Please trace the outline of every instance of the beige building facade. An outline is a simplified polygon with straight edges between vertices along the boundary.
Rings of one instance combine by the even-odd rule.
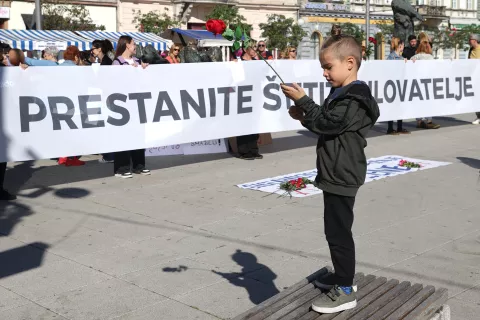
[[[170,15],[182,21],[182,28],[199,29],[204,25],[207,20],[206,16],[210,13],[214,6],[218,4],[227,4],[235,6],[239,8],[239,13],[245,17],[247,22],[253,26],[251,37],[258,40],[261,39],[261,31],[258,24],[267,22],[268,15],[275,14],[280,14],[284,15],[288,18],[292,18],[297,22],[300,6],[299,0],[258,0],[218,1],[191,1],[187,2],[174,0],[175,1],[146,1],[123,1],[119,3],[118,26],[118,31],[138,31],[133,22],[134,16],[134,12],[139,12],[146,13],[150,11],[166,12]]]

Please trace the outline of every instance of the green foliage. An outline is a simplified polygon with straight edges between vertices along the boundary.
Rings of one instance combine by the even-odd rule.
[[[246,18],[238,13],[238,7],[234,6],[225,5],[221,5],[216,5],[212,10],[206,17],[208,19],[219,19],[224,21],[228,28],[235,30],[239,27],[243,30],[249,35],[252,29],[252,25],[246,23]]]
[[[471,25],[463,27],[460,29],[456,29],[454,28],[441,31],[439,33],[441,37],[441,41],[439,41],[439,46],[444,49],[453,48],[458,48],[466,51],[470,48],[468,43],[470,34],[480,34],[480,25],[471,24]]]
[[[90,17],[90,12],[82,5],[69,5],[58,2],[44,2],[42,5],[43,25],[43,29],[48,30],[84,31],[106,30],[103,25],[95,25]]]
[[[344,23],[340,25],[342,32],[342,34],[353,36],[357,41],[360,45],[365,39],[365,33],[361,27],[355,24],[351,23]]]
[[[140,10],[137,11],[133,10],[134,14],[134,18],[132,22],[134,23],[136,28],[141,32],[146,32],[150,33],[159,34],[170,28],[178,27],[181,22],[173,18],[168,14],[168,10],[166,7],[163,13],[161,13],[158,11],[151,11],[147,13],[142,14]]]
[[[394,28],[394,24],[390,24],[386,22],[388,21],[381,21],[375,25],[380,31],[382,35],[383,35],[385,39],[391,39],[392,35],[393,37]]]
[[[274,15],[268,15],[268,19],[267,23],[260,23],[259,26],[262,31],[261,36],[267,39],[268,47],[272,48],[276,48],[281,50],[285,50],[289,45],[297,47],[301,41],[307,34],[301,27],[294,23],[294,18],[287,18],[283,15],[272,14]]]

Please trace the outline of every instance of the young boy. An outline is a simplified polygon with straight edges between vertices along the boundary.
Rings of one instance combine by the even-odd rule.
[[[317,175],[314,185],[323,190],[324,204],[324,228],[335,272],[315,281],[315,285],[330,291],[313,302],[312,309],[321,313],[334,313],[356,307],[356,288],[353,284],[355,269],[355,247],[352,233],[354,201],[358,190],[365,180],[367,164],[364,149],[367,145],[366,134],[375,123],[380,114],[378,106],[368,86],[363,82],[357,80],[357,73],[362,61],[362,48],[352,36],[337,35],[328,39],[322,47],[320,59],[323,75],[332,87],[329,95],[322,106],[317,105],[312,99],[305,95],[304,90],[296,84],[292,86],[282,85],[283,93],[296,103],[288,110],[291,117],[300,121],[304,127],[319,135],[317,147]]]

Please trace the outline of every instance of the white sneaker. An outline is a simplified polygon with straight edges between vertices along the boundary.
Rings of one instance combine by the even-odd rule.
[[[117,173],[116,172],[115,177],[124,178],[122,179],[128,178],[132,178],[133,176],[131,172],[128,172],[124,173]]]
[[[472,122],[472,124],[477,125],[479,125],[480,123],[480,119],[476,119],[476,120]]]

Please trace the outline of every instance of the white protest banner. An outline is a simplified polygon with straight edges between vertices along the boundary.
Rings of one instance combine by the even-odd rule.
[[[389,155],[376,158],[367,159],[367,173],[365,183],[386,178],[418,171],[449,165],[449,162],[442,162],[417,159],[393,155]],[[284,190],[278,189],[281,183],[300,178],[306,178],[313,181],[317,174],[317,169],[294,173],[237,185],[240,188],[253,190],[281,195],[287,195]],[[323,191],[307,183],[306,188],[291,192],[292,197],[306,197],[321,193]],[[419,163],[422,168],[411,168],[398,166],[401,160],[405,160],[409,162]]]
[[[180,144],[169,146],[165,146],[153,148],[149,148],[145,151],[146,156],[155,156],[178,155],[187,155],[202,154],[223,153],[228,152],[228,147],[226,139],[213,139],[215,140],[210,140],[187,143],[188,144]]]
[[[279,80],[263,61],[159,65],[152,65],[144,69],[127,66],[79,67],[31,67],[26,70],[10,67],[0,69],[0,130],[0,161],[17,161],[148,148],[230,137],[248,134],[304,129],[299,123],[288,116],[287,107],[292,104],[279,90]],[[370,61],[362,64],[358,78],[370,84],[381,110],[380,121],[455,114],[479,111],[478,96],[480,85],[480,61],[476,60],[421,61],[405,63],[401,61]],[[314,100],[321,103],[329,93],[329,86],[324,80],[319,62],[312,60],[295,61],[279,60],[271,62],[285,81],[300,83]]]

